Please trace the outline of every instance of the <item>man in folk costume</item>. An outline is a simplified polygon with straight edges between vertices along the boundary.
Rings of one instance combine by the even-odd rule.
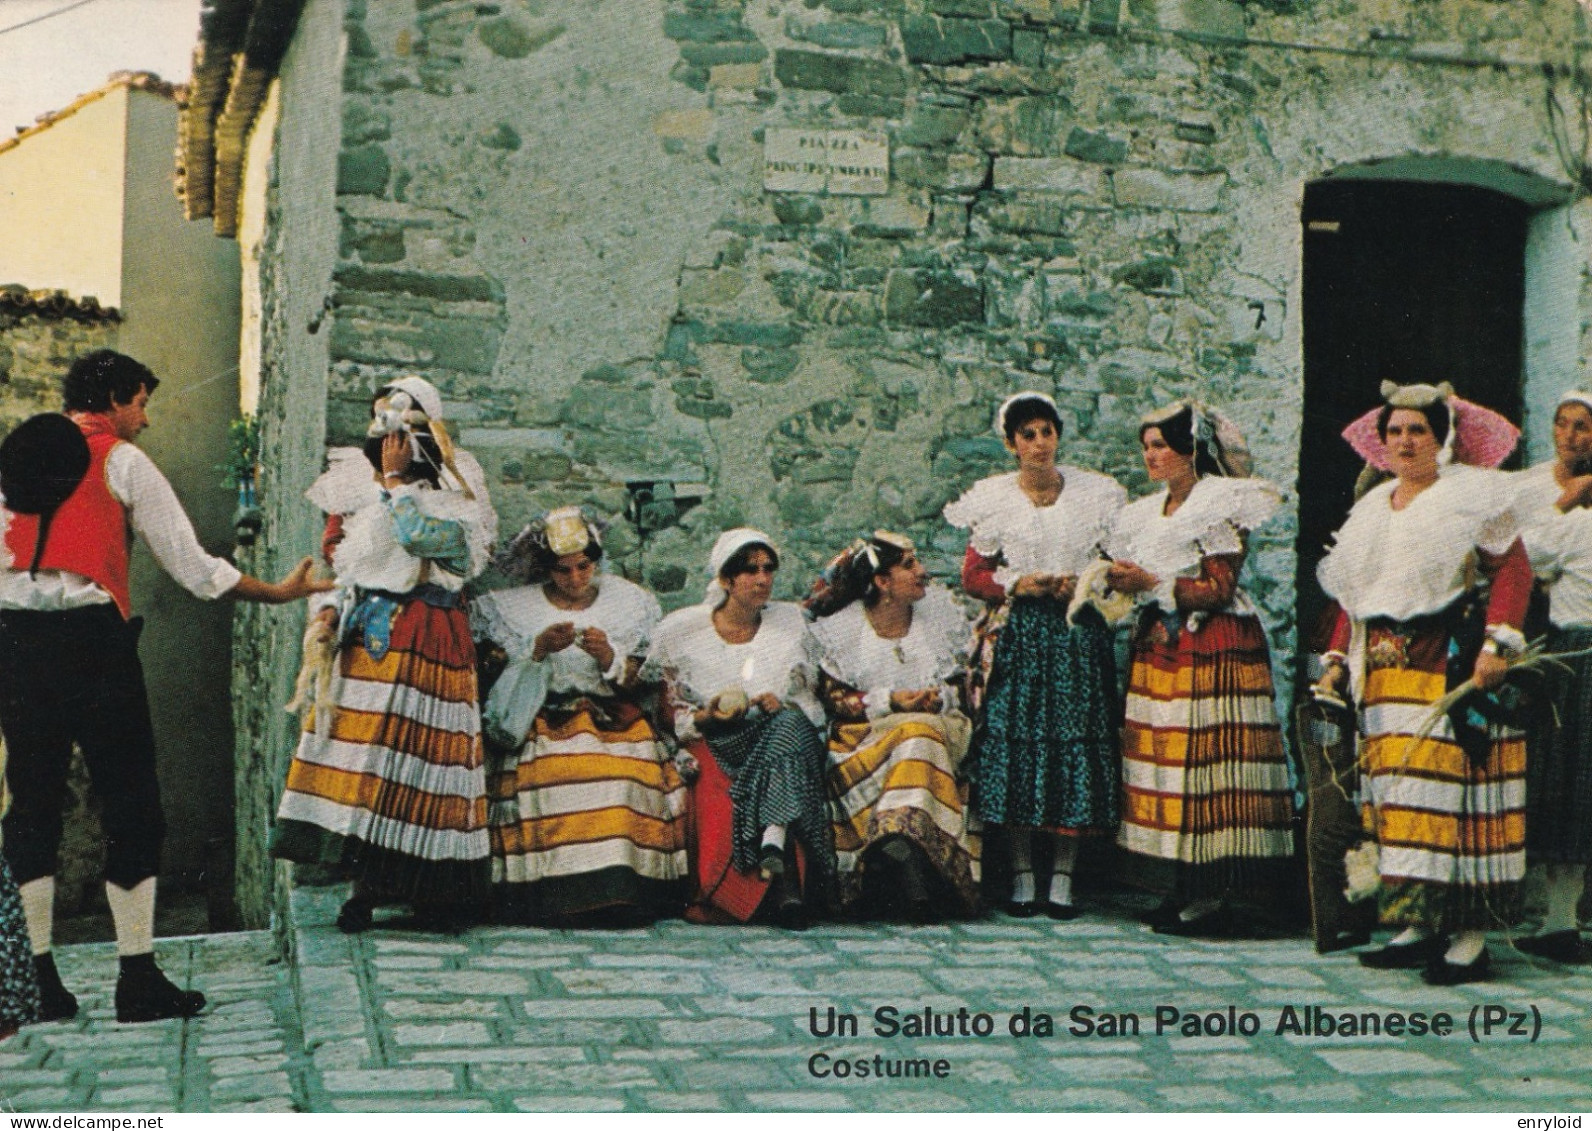
[[[4,822],[4,849],[21,891],[46,1022],[75,1017],[78,1002],[59,979],[51,951],[54,889],[69,760],[74,743],[81,748],[96,791],[104,800],[106,890],[121,964],[114,998],[119,1022],[138,1022],[195,1015],[206,1003],[202,993],[179,990],[157,969],[153,954],[155,889],[164,829],[155,765],[155,743],[137,644],[142,619],[131,616],[128,576],[132,533],[139,533],[163,570],[196,596],[282,604],[330,587],[311,578],[308,558],[279,583],[262,582],[204,551],[166,478],[133,442],[148,425],[146,403],[159,382],[144,364],[122,354],[103,349],[76,359],[63,381],[64,416],[48,414],[23,423],[0,446],[0,478],[7,495],[0,517],[5,553],[0,559],[0,723],[9,751],[13,805]]]

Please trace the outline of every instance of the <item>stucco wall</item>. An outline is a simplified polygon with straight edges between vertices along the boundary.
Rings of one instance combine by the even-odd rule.
[[[138,441],[171,481],[203,545],[211,554],[231,555],[233,495],[221,482],[227,449],[227,422],[237,413],[238,259],[236,245],[215,239],[207,223],[186,221],[172,188],[171,155],[176,136],[177,107],[171,98],[137,89],[128,92],[126,193],[122,241],[122,325],[118,348],[148,365],[162,381],[149,409],[152,425]],[[214,886],[224,915],[232,848],[230,658],[232,602],[196,600],[165,574],[139,542],[132,563],[134,607],[147,623],[140,645],[159,750],[163,799],[168,823],[166,858],[169,876]]]
[[[122,303],[121,233],[123,209],[128,89],[120,86],[37,134],[21,139],[16,146],[0,153],[0,283],[17,283],[32,288],[64,290],[75,298],[94,296],[103,306],[116,307]],[[53,233],[49,241],[36,238],[40,232]]]

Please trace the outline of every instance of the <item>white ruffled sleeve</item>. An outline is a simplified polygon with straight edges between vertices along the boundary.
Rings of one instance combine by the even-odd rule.
[[[958,498],[944,507],[942,514],[947,522],[954,527],[969,529],[970,534],[969,543],[982,557],[993,558],[1002,550],[1002,541],[995,520],[1000,511],[1001,499],[1000,482],[1008,476],[997,476],[978,481]],[[997,569],[996,582],[1009,588],[1011,579],[1003,581]]]

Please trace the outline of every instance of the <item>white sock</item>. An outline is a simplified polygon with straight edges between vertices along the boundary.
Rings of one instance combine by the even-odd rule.
[[[33,954],[40,955],[48,953],[51,949],[53,926],[53,909],[55,894],[55,877],[47,876],[20,885],[19,890]]]
[[[1544,934],[1567,931],[1575,931],[1579,928],[1576,911],[1582,892],[1585,876],[1585,866],[1577,864],[1548,864],[1546,870],[1547,886],[1547,910],[1539,933]]]
[[[118,956],[123,957],[152,953],[153,948],[156,879],[150,876],[129,890],[108,882],[105,886],[115,929]]]
[[[770,825],[764,831],[761,843],[763,847],[770,847],[782,850],[786,844],[787,834],[787,827],[783,825]]]
[[[1019,871],[1013,873],[1011,901],[1017,903],[1030,903],[1034,901],[1036,896],[1035,880],[1032,871]]]
[[[1076,859],[1078,847],[1077,838],[1068,836],[1056,836],[1052,838],[1053,848],[1053,869],[1049,885],[1049,903],[1059,906],[1072,906],[1072,874]]]
[[[1412,945],[1423,941],[1428,937],[1426,932],[1419,927],[1411,926],[1389,941],[1388,946],[1401,946]]]
[[[1484,931],[1471,930],[1458,933],[1450,944],[1445,956],[1445,961],[1452,965],[1462,966],[1469,964],[1477,959],[1485,947],[1486,936]]]

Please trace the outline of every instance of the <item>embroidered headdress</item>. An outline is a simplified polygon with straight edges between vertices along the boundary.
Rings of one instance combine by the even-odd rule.
[[[1519,440],[1519,429],[1497,412],[1455,395],[1449,383],[1400,385],[1386,380],[1380,389],[1385,404],[1394,408],[1427,409],[1441,402],[1447,408],[1449,423],[1448,434],[1438,458],[1439,466],[1454,462],[1482,468],[1495,468],[1508,458]],[[1344,438],[1367,463],[1381,471],[1391,471],[1385,444],[1378,432],[1377,424],[1382,408],[1370,409],[1343,431]]]
[[[825,566],[801,606],[810,619],[830,616],[866,595],[874,577],[884,568],[887,559],[890,565],[898,564],[905,556],[917,550],[910,537],[878,529],[871,537],[856,539]]]
[[[1141,417],[1141,425],[1160,427],[1186,412],[1190,415],[1191,431],[1193,437],[1196,468],[1231,478],[1249,478],[1253,472],[1252,458],[1243,433],[1228,416],[1196,400],[1183,399]]]
[[[505,549],[494,559],[498,569],[507,576],[526,584],[539,584],[547,580],[552,565],[561,557],[601,546],[602,523],[587,515],[579,506],[569,506],[555,509],[527,524]]]

